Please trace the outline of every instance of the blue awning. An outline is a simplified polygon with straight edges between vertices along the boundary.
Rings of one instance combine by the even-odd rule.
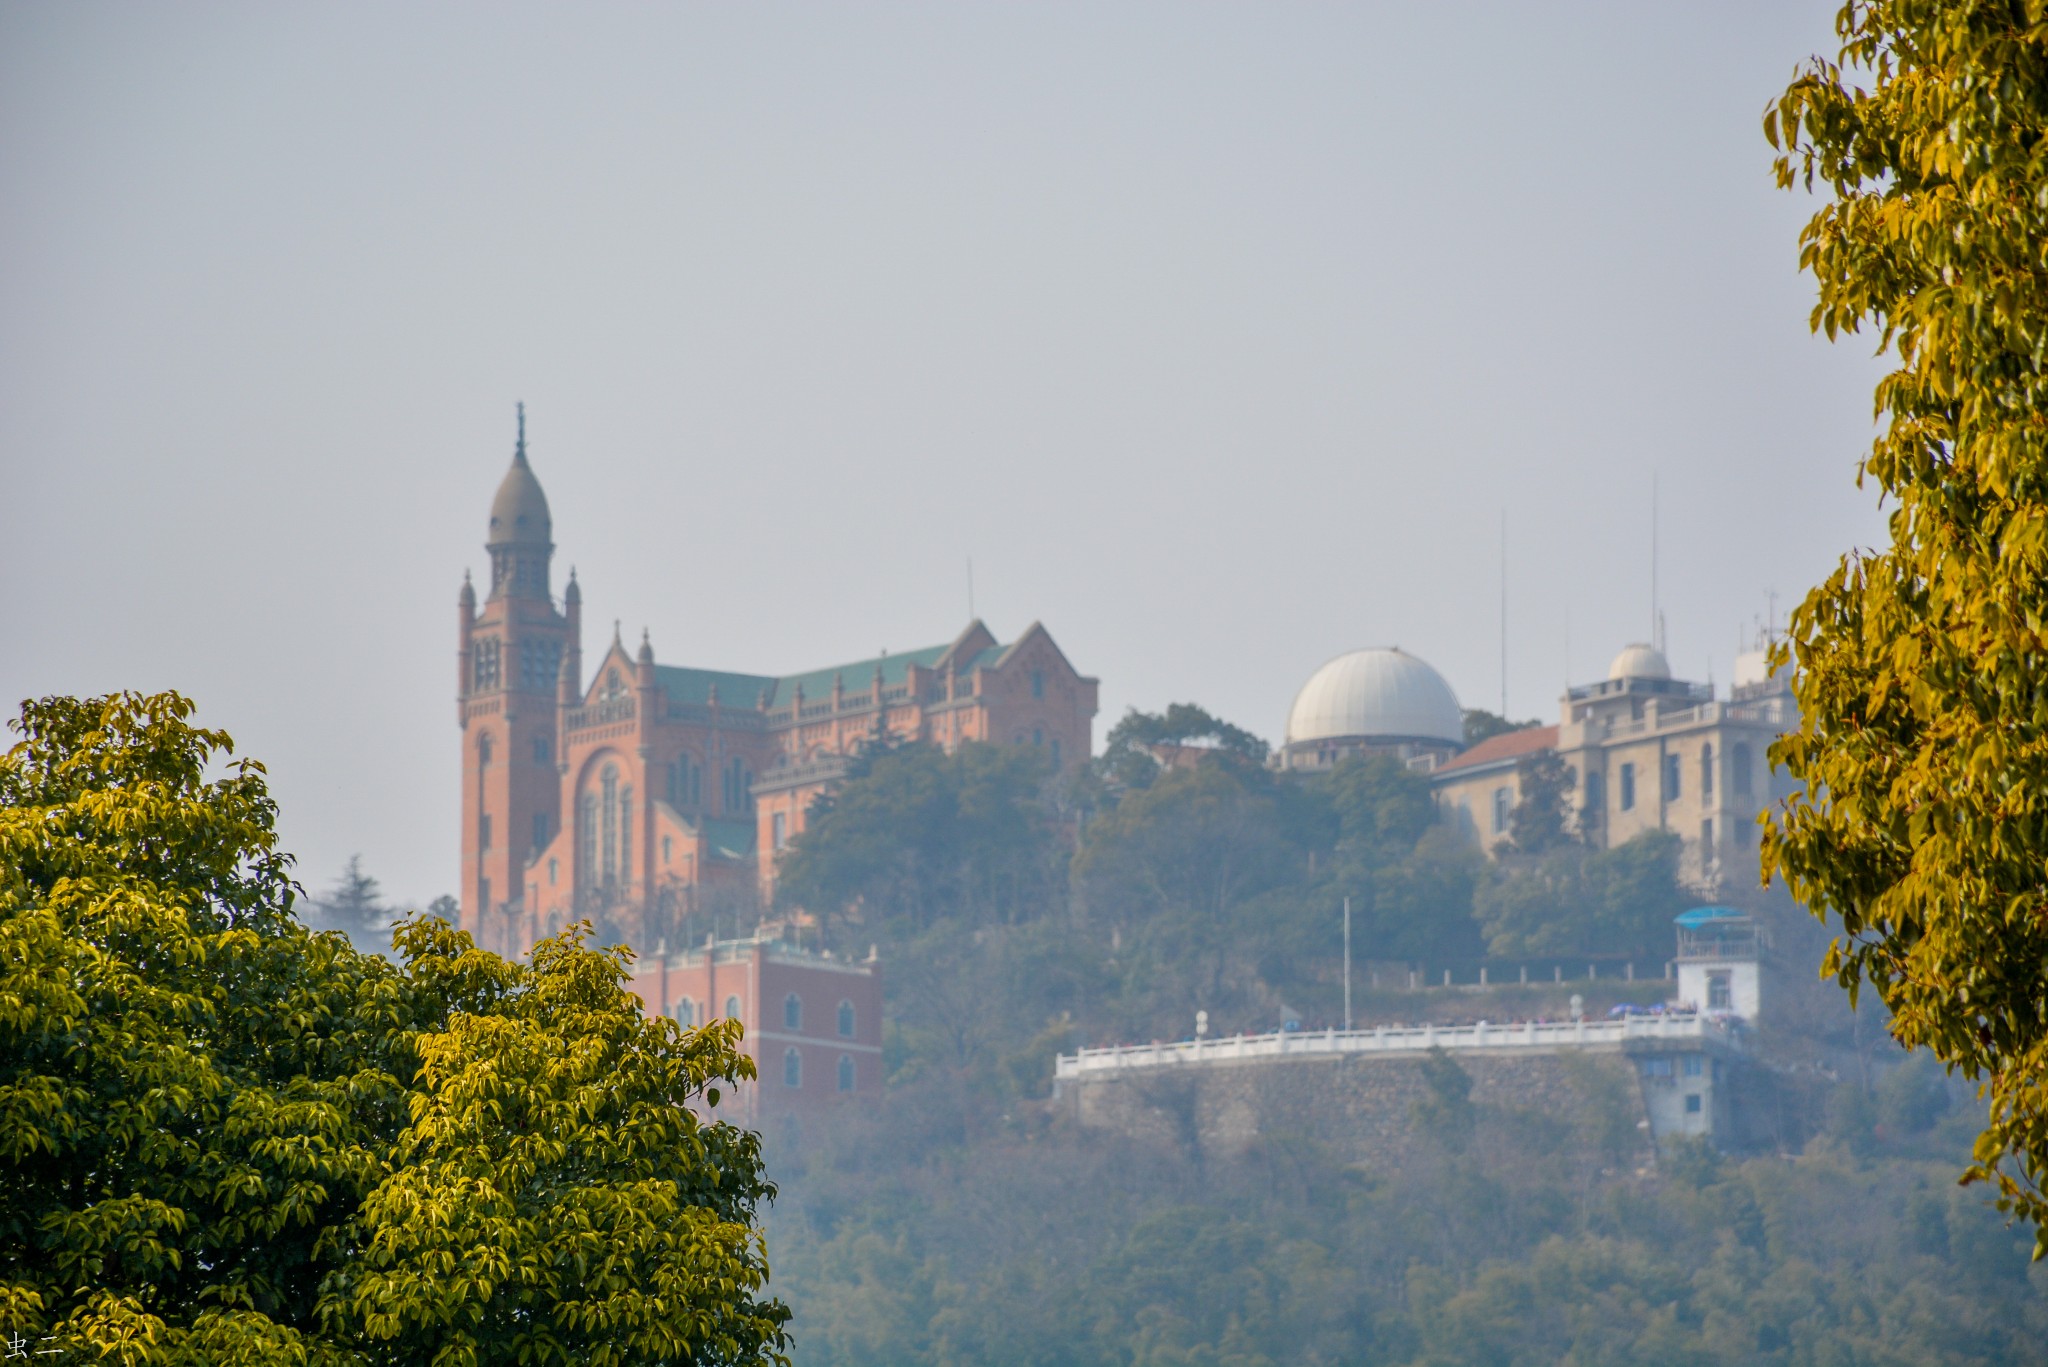
[[[1673,918],[1679,927],[1690,930],[1698,929],[1717,921],[1744,918],[1747,914],[1737,909],[1721,906],[1704,906],[1688,910]]]

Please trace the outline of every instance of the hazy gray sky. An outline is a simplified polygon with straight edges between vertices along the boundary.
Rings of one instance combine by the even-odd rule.
[[[1124,709],[1193,699],[1277,741],[1294,689],[1327,656],[1395,643],[1435,663],[1469,705],[1498,705],[1498,524],[1508,513],[1510,708],[1550,718],[1563,680],[1596,678],[1621,644],[1647,635],[1650,486],[1662,482],[1662,591],[1676,669],[1725,682],[1743,628],[1882,532],[1873,497],[1852,484],[1870,429],[1870,348],[1810,339],[1795,235],[1812,202],[1774,190],[1758,119],[1803,56],[1829,47],[1834,0],[1543,5],[46,5],[0,6],[0,696],[178,688],[269,766],[303,878],[317,889],[352,851],[403,898],[452,890],[456,861],[455,601],[526,401],[532,458],[555,513],[558,580],[578,566],[594,652],[617,617],[669,662],[780,672],[947,640],[965,624],[970,555],[979,612],[1005,640],[1038,618],[1103,689],[1097,739]]]

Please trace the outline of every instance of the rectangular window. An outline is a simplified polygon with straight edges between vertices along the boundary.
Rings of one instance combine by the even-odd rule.
[[[663,865],[667,865],[671,859],[671,837],[667,835],[663,835],[661,844]]]
[[[1700,838],[1704,857],[1711,858],[1714,847],[1715,837],[1715,824],[1713,819],[1709,818],[1702,821],[1700,831]]]
[[[535,764],[547,765],[551,757],[551,741],[546,735],[536,735],[533,740],[533,752]]]
[[[1497,835],[1506,833],[1511,822],[1512,806],[1512,790],[1504,786],[1493,789],[1492,800],[1492,832]]]
[[[1708,1010],[1729,1010],[1732,1006],[1732,993],[1731,974],[1724,971],[1708,973]]]
[[[1747,743],[1737,743],[1731,752],[1733,790],[1736,794],[1747,797],[1752,795],[1751,749]]]
[[[1635,804],[1635,764],[1625,763],[1620,766],[1619,781],[1619,806],[1623,811],[1632,810]]]
[[[548,882],[551,887],[556,885],[558,880],[558,868],[559,862],[557,858],[549,858],[548,863]]]
[[[1685,1102],[1685,1109],[1688,1114],[1696,1114],[1702,1112],[1702,1098],[1698,1093],[1686,1095]]]
[[[1700,781],[1702,797],[1711,799],[1714,792],[1714,750],[1711,744],[1702,745],[1700,760]]]
[[[536,812],[533,816],[533,844],[537,849],[547,844],[551,831],[551,825],[549,815],[545,812]]]
[[[478,885],[478,896],[480,908],[486,911],[490,909],[492,904],[491,895],[492,890],[490,880],[486,878],[480,878]]]
[[[1034,698],[1044,698],[1044,675],[1042,671],[1032,671],[1031,676],[1031,693]]]
[[[1673,1075],[1672,1061],[1667,1058],[1652,1058],[1644,1060],[1642,1070],[1644,1076],[1656,1078],[1661,1077],[1669,1077]]]
[[[492,818],[490,814],[486,813],[479,816],[479,850],[489,850],[492,845]]]
[[[1681,767],[1678,755],[1669,754],[1663,757],[1663,796],[1666,801],[1673,801],[1681,796]]]
[[[787,839],[787,818],[785,813],[777,812],[772,815],[772,849],[779,851],[785,847]]]
[[[1703,1074],[1703,1059],[1699,1054],[1685,1056],[1683,1070],[1686,1077],[1697,1077]]]

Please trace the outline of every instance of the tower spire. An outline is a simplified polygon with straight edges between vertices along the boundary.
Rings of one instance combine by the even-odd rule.
[[[515,461],[521,464],[526,464],[526,445],[523,401],[518,401],[515,406],[516,410],[517,434],[515,453]]]

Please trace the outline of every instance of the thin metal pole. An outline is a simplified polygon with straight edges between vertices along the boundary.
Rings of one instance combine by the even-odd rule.
[[[1347,895],[1343,900],[1344,993],[1344,1027],[1347,1032],[1351,1030],[1353,1022],[1351,980],[1351,901]]]

